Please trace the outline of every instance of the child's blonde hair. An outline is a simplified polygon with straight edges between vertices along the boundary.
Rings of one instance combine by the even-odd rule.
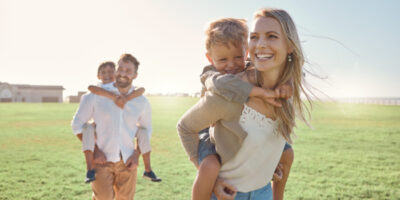
[[[231,45],[238,47],[242,44],[246,49],[248,45],[248,39],[247,41],[248,33],[248,28],[246,22],[247,21],[243,19],[227,18],[222,18],[209,23],[205,31],[206,38],[205,42],[207,51],[210,52],[211,47],[215,45],[224,45],[228,47]]]

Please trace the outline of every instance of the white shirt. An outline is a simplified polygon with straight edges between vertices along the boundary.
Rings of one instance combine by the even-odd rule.
[[[129,101],[125,105],[123,110],[116,106],[114,102],[110,99],[90,93],[88,93],[82,96],[80,105],[72,121],[72,128],[75,135],[81,133],[84,124],[93,118],[96,125],[96,129],[97,139],[96,143],[100,150],[104,152],[108,162],[116,162],[120,161],[120,152],[124,162],[133,154],[135,145],[134,144],[134,139],[137,131],[143,131],[150,136],[152,131],[151,116],[151,109],[150,104],[144,96],[140,96]],[[119,93],[118,89],[114,87],[110,88],[114,92]],[[131,92],[134,88],[132,87],[129,92]]]
[[[245,104],[240,119],[240,125],[248,134],[235,157],[224,164],[220,170],[219,176],[224,179],[229,183],[233,185],[241,192],[249,192],[261,188],[269,183],[272,178],[273,174],[281,156],[285,143],[285,139],[280,134],[276,133],[277,123],[271,119],[266,117],[252,108]]]
[[[100,82],[97,84],[97,85],[108,91],[115,91],[116,88],[114,86],[114,82],[112,82],[104,84]],[[133,86],[132,87],[133,89]]]

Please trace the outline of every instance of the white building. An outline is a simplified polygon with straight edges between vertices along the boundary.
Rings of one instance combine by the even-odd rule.
[[[64,88],[61,86],[36,85],[16,84],[11,84],[3,82],[0,82],[0,102],[63,102],[63,92]]]

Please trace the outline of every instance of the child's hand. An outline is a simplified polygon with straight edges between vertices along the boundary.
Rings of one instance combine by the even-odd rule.
[[[277,86],[279,87],[275,89],[275,95],[278,97],[276,98],[281,98],[286,100],[293,96],[293,87],[289,84],[283,84],[285,85]]]
[[[282,164],[278,164],[277,168],[276,168],[274,173],[273,176],[273,181],[280,181],[282,179],[283,175],[283,168]]]
[[[119,108],[123,109],[125,104],[126,104],[126,100],[125,97],[121,96],[118,96],[115,100],[114,102]]]
[[[279,97],[279,90],[278,93],[275,89],[275,91],[269,89],[265,89],[261,88],[264,90],[262,94],[262,97],[263,101],[271,105],[276,107],[280,107],[282,106],[280,102],[276,99]]]
[[[237,193],[237,191],[235,187],[229,184],[222,180],[223,179],[218,178],[215,183],[213,191],[217,198],[223,200],[233,200],[235,197]]]

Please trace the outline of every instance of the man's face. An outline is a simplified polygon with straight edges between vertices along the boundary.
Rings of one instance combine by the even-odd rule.
[[[131,85],[133,80],[137,77],[136,66],[132,63],[128,61],[129,62],[123,62],[121,59],[118,63],[118,68],[115,74],[116,80],[116,86],[120,88],[125,88]]]
[[[98,74],[98,79],[100,79],[103,84],[105,84],[109,83],[114,82],[115,70],[115,69],[108,65],[107,65],[100,69],[100,70]]]
[[[224,74],[226,73],[231,74],[235,74],[244,70],[246,55],[246,50],[244,46],[240,45],[236,47],[230,44],[229,46],[221,45],[215,45],[211,47],[210,52],[208,52],[206,56],[210,62],[217,70],[218,71]]]

